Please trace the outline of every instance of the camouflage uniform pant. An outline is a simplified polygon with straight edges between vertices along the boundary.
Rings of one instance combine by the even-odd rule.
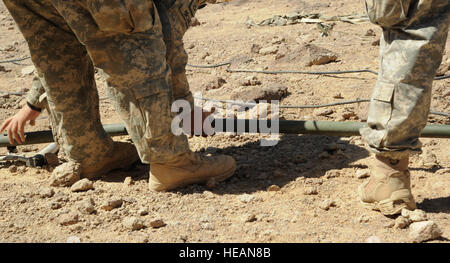
[[[361,129],[361,135],[374,153],[396,159],[406,157],[412,152],[420,151],[421,145],[418,138],[426,124],[430,108],[432,83],[437,69],[440,65],[447,38],[450,20],[450,1],[446,0],[366,0],[366,7],[370,18],[372,22],[382,27],[383,31],[380,47],[381,60],[380,65],[380,71],[375,89],[373,93],[369,109],[368,128]]]
[[[192,96],[184,74],[184,68],[187,58],[182,42],[182,37],[198,5],[197,0],[190,1],[184,0],[173,1],[103,0],[70,1],[54,0],[4,0],[5,4],[14,18],[28,43],[33,62],[39,74],[40,83],[46,92],[55,138],[69,157],[87,166],[95,165],[98,160],[111,151],[113,142],[103,129],[100,121],[98,96],[94,76],[94,65],[100,69],[105,75],[110,96],[140,154],[141,160],[146,163],[167,161],[189,150],[186,136],[174,136],[171,132],[170,125],[174,116],[170,109],[174,96],[190,100]],[[163,1],[169,18],[164,14],[160,20],[159,10]],[[36,103],[39,92],[31,92],[28,98]],[[173,63],[176,74],[172,75],[168,60]],[[35,80],[33,84],[33,91],[39,90],[39,83]],[[172,83],[182,83],[174,87]],[[166,47],[169,55],[166,60]],[[175,31],[179,36],[172,36]],[[176,14],[178,20],[173,22]]]

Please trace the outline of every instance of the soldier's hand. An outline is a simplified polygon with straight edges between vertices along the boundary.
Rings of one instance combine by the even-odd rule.
[[[35,120],[39,116],[41,112],[32,109],[26,104],[20,111],[13,116],[5,120],[2,124],[0,128],[0,133],[7,131],[8,136],[10,144],[14,145],[14,138],[18,144],[23,144],[25,141],[25,134],[24,129],[27,122],[30,122],[30,125],[34,125]]]

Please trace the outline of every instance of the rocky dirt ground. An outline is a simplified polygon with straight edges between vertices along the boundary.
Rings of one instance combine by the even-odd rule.
[[[83,191],[75,192],[70,187],[51,187],[49,181],[53,167],[30,168],[18,163],[0,163],[0,242],[273,242],[411,242],[409,221],[423,221],[423,214],[389,218],[361,206],[357,198],[357,186],[364,181],[370,160],[360,138],[304,135],[283,135],[275,147],[260,147],[261,135],[222,135],[206,138],[190,137],[191,148],[198,152],[231,154],[237,160],[238,170],[232,178],[211,188],[195,185],[167,193],[152,193],[147,190],[148,166],[138,166],[128,171],[115,172],[86,186]],[[333,70],[378,69],[378,40],[382,30],[368,22],[354,24],[340,21],[324,22],[323,27],[332,27],[325,36],[316,23],[301,23],[283,26],[251,26],[251,21],[256,23],[276,15],[285,15],[295,12],[330,16],[364,14],[363,1],[270,0],[248,1],[233,0],[209,5],[198,12],[196,24],[186,33],[185,42],[190,64],[207,65],[230,61],[233,69],[329,71]],[[369,97],[377,77],[372,74],[322,75],[230,73],[223,67],[201,69],[189,67],[188,78],[193,91],[201,93],[203,97],[219,99],[259,99],[280,97],[282,105],[321,104]],[[418,206],[442,231],[441,237],[429,242],[448,242],[450,238],[450,145],[448,139],[423,139],[424,153],[410,159],[413,190]],[[4,93],[24,92],[30,87],[33,71],[30,60],[0,65],[0,121],[17,112],[25,102],[22,96]],[[300,120],[365,121],[367,104],[361,103],[318,109],[290,109],[280,111],[280,119]],[[0,61],[29,56],[27,45],[4,6],[0,3]],[[432,110],[449,112],[450,79],[434,82]],[[120,123],[108,100],[101,100],[102,122],[107,123]],[[450,47],[449,40],[440,73],[449,75]],[[32,154],[46,145],[18,146],[19,153]],[[48,129],[48,121],[44,114],[34,127],[29,127],[28,131]],[[429,123],[450,124],[450,118],[430,114]],[[100,98],[105,96],[104,84],[99,81]],[[6,149],[0,149],[0,155],[6,153]],[[116,140],[128,140],[126,136]]]

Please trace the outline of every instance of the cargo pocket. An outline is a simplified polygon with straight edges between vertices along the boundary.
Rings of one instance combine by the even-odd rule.
[[[136,86],[126,92],[128,97],[135,97],[131,99],[127,97],[123,103],[124,107],[120,110],[126,113],[122,117],[127,124],[127,128],[132,139],[138,149],[140,156],[143,161],[149,162],[149,157],[154,150],[153,148],[161,149],[162,145],[156,145],[160,139],[171,135],[171,122],[172,118],[170,109],[171,105],[171,94],[165,78],[151,80],[142,85]]]
[[[366,10],[371,21],[372,22],[383,27],[391,27],[399,25],[403,22],[408,19],[408,13],[410,9],[413,0],[365,0]]]
[[[87,0],[88,9],[100,30],[105,32],[128,33],[144,32],[149,30],[153,27],[155,18],[155,9],[152,0]]]
[[[370,114],[369,119],[376,120],[374,123],[380,124],[385,128],[387,124],[391,118],[392,112],[392,101],[394,93],[395,88],[395,84],[384,82],[379,81],[376,87],[372,96],[372,99],[370,107]]]

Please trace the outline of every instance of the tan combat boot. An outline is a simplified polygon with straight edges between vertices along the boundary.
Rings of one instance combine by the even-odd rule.
[[[139,156],[137,152],[136,148],[133,144],[129,143],[121,142],[114,142],[113,146],[114,146],[113,150],[110,154],[106,156],[92,167],[82,167],[81,177],[92,179],[97,178],[102,175],[106,174],[111,171],[118,169],[124,169],[129,167],[135,163],[139,160]]]
[[[403,208],[414,210],[416,206],[414,199],[411,193],[410,180],[410,174],[408,170],[408,166],[409,158],[405,158],[400,160],[394,160],[379,156],[375,156],[370,179],[358,187],[360,200],[364,205],[380,212],[385,215],[392,215],[399,214]]]
[[[218,156],[204,157],[199,154],[190,152],[178,156],[176,159],[166,163],[150,163],[150,170],[149,189],[153,191],[166,191],[191,184],[200,183],[204,184],[209,182],[213,183],[222,181],[233,175],[236,169],[236,162],[231,156],[221,155]]]

